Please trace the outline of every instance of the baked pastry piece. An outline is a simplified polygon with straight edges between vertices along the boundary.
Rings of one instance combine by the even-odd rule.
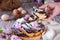
[[[18,8],[20,5],[20,1],[18,0],[1,0],[0,3],[0,8],[6,10],[12,10],[10,9]]]
[[[39,20],[43,20],[47,18],[48,16],[44,10],[40,9],[34,9],[33,13],[31,14],[29,14],[25,15],[25,19],[26,19],[31,22],[32,21],[39,19]]]
[[[42,34],[44,32],[45,29],[45,26],[40,21],[37,22],[37,21],[33,21],[33,22],[28,23],[25,21],[24,22],[22,20],[19,20],[13,25],[12,30],[15,35],[19,36],[20,38],[24,40],[28,40],[29,39],[29,40],[39,40],[42,37]],[[22,22],[23,22],[23,23]],[[24,22],[25,22],[25,23]]]
[[[46,10],[40,9],[34,9],[33,15],[35,15],[38,19],[42,20],[48,17],[48,16],[45,11]]]

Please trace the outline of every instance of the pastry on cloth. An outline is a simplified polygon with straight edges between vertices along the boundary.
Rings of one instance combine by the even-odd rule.
[[[5,10],[9,10],[20,7],[20,1],[18,0],[1,0],[0,3],[0,8]]]
[[[28,22],[24,23],[21,23],[20,20],[14,24],[12,28],[13,33],[18,36],[22,39],[25,40],[29,40],[27,39],[32,40],[37,40],[41,38],[42,37],[42,33],[43,33],[45,29],[45,24],[44,26],[41,22],[37,21],[39,22],[35,21],[31,22],[27,23]]]

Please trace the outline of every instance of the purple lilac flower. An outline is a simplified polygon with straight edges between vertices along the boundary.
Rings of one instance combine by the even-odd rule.
[[[3,32],[6,34],[10,34],[11,32],[12,31],[8,29],[4,29]]]
[[[43,0],[38,0],[36,1],[40,4],[42,1]]]
[[[27,14],[24,18],[27,19],[31,16]]]
[[[33,22],[31,23],[33,27],[33,28],[37,28],[38,24],[37,22]]]
[[[1,38],[5,35],[3,33],[0,33],[0,38]]]
[[[20,25],[19,23],[15,25],[16,28],[20,28],[21,30],[21,23]]]
[[[12,35],[11,38],[11,40],[23,40],[21,39],[17,36],[16,35]]]

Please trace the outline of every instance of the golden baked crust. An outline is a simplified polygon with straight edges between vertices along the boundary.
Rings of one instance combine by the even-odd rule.
[[[38,35],[40,36],[32,37],[20,37],[21,39],[26,40],[40,40],[40,39],[42,35]]]
[[[9,10],[16,8],[18,8],[20,5],[20,1],[18,0],[1,0],[0,3],[0,8],[6,10],[8,9]]]

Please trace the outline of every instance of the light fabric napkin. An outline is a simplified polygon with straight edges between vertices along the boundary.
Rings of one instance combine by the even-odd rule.
[[[52,38],[51,39],[46,39],[45,37],[44,40],[55,40],[55,39],[59,39],[60,40],[59,38],[60,36],[57,35],[60,34],[60,31],[59,31],[60,30],[60,24],[55,21],[49,20],[49,21],[43,21],[43,24],[46,25],[46,28],[51,31],[48,31],[48,32],[50,32],[49,34],[48,33],[45,33],[45,36],[46,36],[46,34],[51,35],[53,34]],[[54,32],[52,32],[54,30]],[[50,37],[48,36],[48,37]],[[52,31],[51,30],[52,30]],[[47,31],[46,31],[47,32]],[[52,33],[51,32],[52,32]],[[55,33],[54,32],[55,32]],[[55,34],[55,35],[54,35]],[[57,36],[57,37],[56,37]]]

